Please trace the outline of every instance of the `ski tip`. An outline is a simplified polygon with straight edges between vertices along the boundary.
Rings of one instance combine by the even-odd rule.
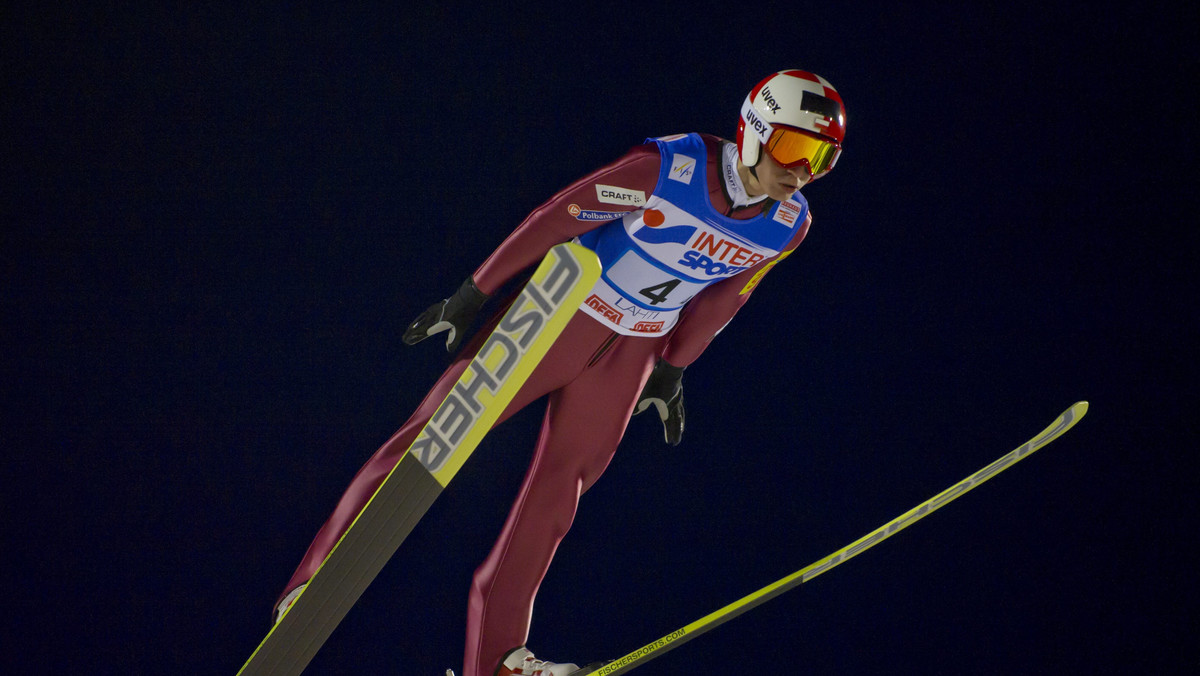
[[[1055,436],[1060,435],[1072,427],[1085,416],[1089,408],[1089,402],[1086,400],[1080,400],[1071,405],[1059,418],[1055,423],[1065,423],[1065,425]]]

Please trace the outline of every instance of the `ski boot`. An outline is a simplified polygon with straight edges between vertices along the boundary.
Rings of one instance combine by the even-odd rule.
[[[273,624],[277,624],[283,616],[292,606],[306,587],[306,584],[302,584],[287,594],[281,601],[273,613]]]
[[[537,660],[529,650],[523,647],[510,652],[496,672],[496,676],[573,676],[592,673],[609,662],[596,662],[580,668],[573,664],[557,664],[552,662]],[[447,669],[444,676],[455,676],[455,671]]]
[[[536,659],[531,651],[524,647],[520,647],[510,652],[505,658],[497,671],[495,676],[569,676],[581,670],[576,664],[570,663],[562,664]]]

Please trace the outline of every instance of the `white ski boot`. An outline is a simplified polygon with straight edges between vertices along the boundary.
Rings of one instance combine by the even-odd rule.
[[[522,647],[514,650],[508,654],[497,671],[496,676],[568,676],[578,671],[580,667],[573,663],[559,664],[537,659],[527,648]]]
[[[287,594],[280,602],[273,614],[273,624],[278,624],[279,621],[295,602],[306,587],[306,584],[303,584],[298,587]]]

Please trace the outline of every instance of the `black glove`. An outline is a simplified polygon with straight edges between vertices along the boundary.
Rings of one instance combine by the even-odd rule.
[[[638,399],[635,414],[643,412],[652,406],[656,408],[663,423],[666,442],[672,446],[680,444],[684,426],[684,410],[681,379],[685,368],[673,366],[664,360],[660,360],[653,369]]]
[[[467,334],[479,309],[489,297],[475,286],[473,279],[469,277],[452,296],[431,306],[411,323],[401,339],[408,345],[413,345],[435,334],[445,331],[450,331],[446,341],[447,351],[453,351]]]

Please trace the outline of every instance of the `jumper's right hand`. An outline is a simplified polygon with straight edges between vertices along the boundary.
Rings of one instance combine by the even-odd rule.
[[[402,337],[402,341],[408,345],[413,345],[437,333],[448,332],[446,346],[448,351],[453,351],[467,334],[477,313],[488,297],[475,286],[472,279],[468,278],[454,295],[429,307],[409,325]]]
[[[634,413],[638,414],[652,407],[656,409],[663,424],[666,443],[673,446],[680,443],[684,425],[684,410],[681,379],[684,371],[684,367],[676,367],[661,359],[655,366],[639,396]]]

